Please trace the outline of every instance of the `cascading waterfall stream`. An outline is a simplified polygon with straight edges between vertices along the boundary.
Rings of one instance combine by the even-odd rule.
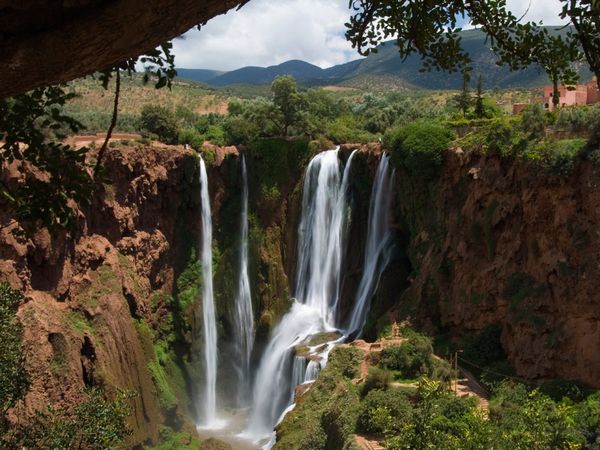
[[[367,237],[362,276],[357,293],[349,325],[346,334],[355,338],[361,334],[373,295],[377,287],[381,274],[388,264],[391,256],[393,238],[389,224],[390,222],[391,206],[395,173],[389,166],[389,155],[384,153],[381,157],[372,189],[369,210]]]
[[[339,296],[341,264],[343,253],[347,211],[347,188],[352,154],[342,175],[338,149],[322,152],[313,158],[306,171],[302,203],[302,217],[299,229],[298,253],[299,257],[295,291],[296,299],[291,309],[275,328],[260,364],[253,389],[253,407],[246,434],[256,438],[269,436],[283,413],[293,400],[294,389],[299,382],[306,380],[306,373],[300,377],[300,368],[306,372],[306,367],[294,359],[294,347],[312,335],[336,329],[337,311]],[[315,372],[315,366],[311,364],[311,377]]]
[[[203,413],[201,425],[207,428],[216,427],[216,383],[217,361],[217,340],[216,321],[214,303],[212,272],[212,223],[207,174],[205,164],[200,156],[200,187],[202,228],[201,251],[202,277],[203,281],[202,286],[203,337],[204,345],[204,394],[202,398],[202,404],[200,409]]]
[[[254,340],[254,319],[248,271],[248,186],[246,162],[243,154],[241,158],[242,178],[242,201],[240,235],[240,242],[238,284],[235,305],[235,314],[234,321],[235,325],[236,351],[238,374],[237,406],[245,406],[249,400],[250,390],[250,361]]]

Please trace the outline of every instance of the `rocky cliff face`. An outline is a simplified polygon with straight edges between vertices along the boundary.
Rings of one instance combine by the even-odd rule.
[[[501,341],[509,360],[519,376],[531,379],[562,379],[577,380],[596,388],[600,387],[600,314],[597,281],[600,274],[599,233],[600,169],[588,163],[581,163],[567,179],[544,171],[534,170],[524,163],[464,154],[460,151],[447,152],[441,178],[435,182],[426,182],[401,174],[398,178],[400,228],[411,237],[407,249],[413,269],[406,292],[393,295],[393,308],[402,317],[410,316],[430,331],[447,333],[454,338],[481,331],[489,324],[498,323],[502,326]]]
[[[157,441],[159,426],[166,416],[150,368],[154,357],[151,338],[144,331],[160,322],[162,305],[156,293],[172,293],[185,249],[179,238],[185,225],[180,219],[196,215],[195,200],[191,194],[197,162],[194,155],[179,148],[155,145],[151,147],[126,147],[111,149],[106,160],[107,181],[98,192],[90,211],[81,211],[78,229],[71,234],[61,233],[52,237],[45,229],[28,238],[14,233],[18,228],[4,207],[1,213],[0,267],[2,280],[23,291],[26,299],[18,314],[23,324],[28,368],[33,383],[23,405],[14,413],[22,418],[49,404],[59,407],[70,406],[79,401],[85,387],[104,387],[109,393],[117,389],[131,389],[139,394],[133,401],[132,427],[134,431],[133,442]]]

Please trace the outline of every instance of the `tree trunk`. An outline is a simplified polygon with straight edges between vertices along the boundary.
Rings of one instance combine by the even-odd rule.
[[[560,105],[559,106],[560,100],[560,96],[558,86],[558,79],[554,76],[552,80],[553,84],[553,97],[552,101],[553,103],[554,109],[557,109]]]

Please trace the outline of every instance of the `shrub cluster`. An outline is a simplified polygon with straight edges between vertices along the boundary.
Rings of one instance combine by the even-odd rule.
[[[443,162],[443,153],[448,147],[454,136],[450,129],[438,122],[420,120],[392,130],[384,138],[385,147],[391,152],[392,158],[395,163],[407,169],[412,175],[430,179],[436,175]]]

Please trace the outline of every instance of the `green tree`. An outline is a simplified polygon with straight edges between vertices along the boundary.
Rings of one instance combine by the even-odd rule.
[[[476,92],[475,97],[475,102],[474,113],[477,118],[483,118],[485,113],[483,98],[482,77],[480,74],[478,77]]]
[[[522,114],[521,126],[524,132],[528,133],[533,138],[539,139],[544,136],[547,123],[547,119],[542,107],[539,103],[526,107]]]
[[[173,113],[168,108],[156,105],[145,105],[141,112],[141,122],[143,129],[153,134],[157,135],[160,140],[168,144],[173,144],[177,143],[179,133],[179,129],[177,121]]]
[[[463,86],[461,92],[453,98],[453,102],[462,113],[463,117],[466,117],[468,111],[472,103],[472,99],[469,87],[469,77],[468,73],[463,73]]]
[[[289,131],[291,126],[301,126],[305,119],[306,101],[304,97],[298,93],[295,79],[292,76],[286,75],[284,76],[277,76],[272,83],[271,88],[275,108],[271,117],[272,121],[276,124],[283,136],[288,136]]]

